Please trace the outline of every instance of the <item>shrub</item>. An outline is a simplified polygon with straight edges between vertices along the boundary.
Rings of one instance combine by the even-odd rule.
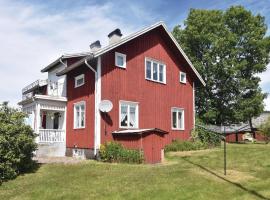
[[[206,149],[207,147],[208,146],[199,141],[186,141],[174,140],[171,144],[167,145],[166,144],[165,151],[165,152],[174,151],[188,151],[195,150]]]
[[[212,132],[206,130],[197,126],[195,130],[193,130],[191,134],[192,136],[192,140],[195,141],[199,141],[205,145],[205,146],[212,147],[219,146],[221,143],[221,136]],[[203,126],[206,126],[198,119],[196,119],[196,124]]]
[[[15,178],[18,174],[26,172],[34,167],[34,162],[32,159],[33,153],[36,149],[35,139],[35,135],[31,127],[24,124],[24,119],[26,116],[25,114],[9,107],[7,102],[2,103],[4,104],[0,104],[0,184],[5,180]]]
[[[268,143],[270,139],[270,117],[269,117],[266,122],[261,125],[260,128],[259,128],[263,135],[266,143]]]
[[[114,142],[108,142],[103,145],[101,145],[100,152],[100,157],[102,161],[107,162],[112,162],[131,163],[142,163],[143,161],[143,156],[141,151],[137,150],[132,150],[124,148],[120,143]]]

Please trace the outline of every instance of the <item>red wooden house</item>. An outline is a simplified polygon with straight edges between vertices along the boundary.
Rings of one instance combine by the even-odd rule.
[[[165,145],[176,139],[186,140],[190,138],[190,133],[194,127],[195,115],[194,97],[195,91],[195,86],[205,85],[203,80],[184,52],[176,41],[163,22],[159,22],[142,30],[122,38],[121,30],[117,29],[109,34],[109,44],[102,49],[99,40],[90,45],[91,52],[87,53],[75,54],[64,58],[66,67],[57,73],[58,76],[66,75],[67,92],[66,123],[66,156],[80,156],[88,158],[92,158],[96,156],[101,145],[108,141],[118,141],[128,148],[143,149],[146,162],[151,163],[161,162],[163,149]],[[104,113],[99,110],[101,100],[108,100],[112,102],[113,107],[110,112]],[[63,57],[54,63],[48,66],[46,70],[56,63],[63,62]]]

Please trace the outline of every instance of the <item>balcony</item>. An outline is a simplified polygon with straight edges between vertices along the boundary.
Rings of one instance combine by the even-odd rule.
[[[34,82],[22,89],[22,99],[23,101],[29,99],[30,99],[36,95],[45,95],[55,97],[65,97],[64,84],[64,83],[55,82],[48,80],[38,80]]]
[[[36,89],[40,87],[42,87],[48,84],[48,80],[37,80],[32,83],[28,85],[22,89],[22,94],[24,95],[31,92]]]

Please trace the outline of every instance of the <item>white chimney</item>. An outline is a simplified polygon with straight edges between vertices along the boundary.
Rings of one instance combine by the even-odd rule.
[[[96,51],[101,48],[101,45],[99,40],[96,41],[90,44],[90,48],[92,52],[93,50],[93,52]]]
[[[118,42],[121,38],[122,34],[120,29],[116,28],[118,29],[116,29],[110,33],[108,34],[109,40],[109,44],[112,44]]]

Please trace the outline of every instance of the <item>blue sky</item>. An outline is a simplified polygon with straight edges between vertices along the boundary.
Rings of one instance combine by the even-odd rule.
[[[264,16],[269,27],[270,27],[270,0],[180,0],[176,1],[146,0],[129,1],[119,0],[115,1],[93,0],[29,0],[14,1],[8,0],[0,0],[0,43],[2,48],[0,48],[1,57],[0,62],[0,101],[9,100],[13,106],[20,100],[22,87],[40,78],[45,78],[47,74],[41,74],[39,70],[64,53],[71,53],[75,52],[88,51],[89,44],[97,39],[101,40],[102,45],[107,45],[107,34],[115,28],[120,28],[125,36],[126,35],[161,20],[164,21],[171,30],[177,24],[183,25],[188,13],[191,8],[204,9],[226,9],[233,5],[241,5],[250,10],[255,14],[259,13]],[[261,86],[265,92],[270,92],[270,69],[269,69],[261,75],[262,81]],[[266,99],[267,109],[270,110],[270,98]],[[267,34],[270,35],[270,29]]]

